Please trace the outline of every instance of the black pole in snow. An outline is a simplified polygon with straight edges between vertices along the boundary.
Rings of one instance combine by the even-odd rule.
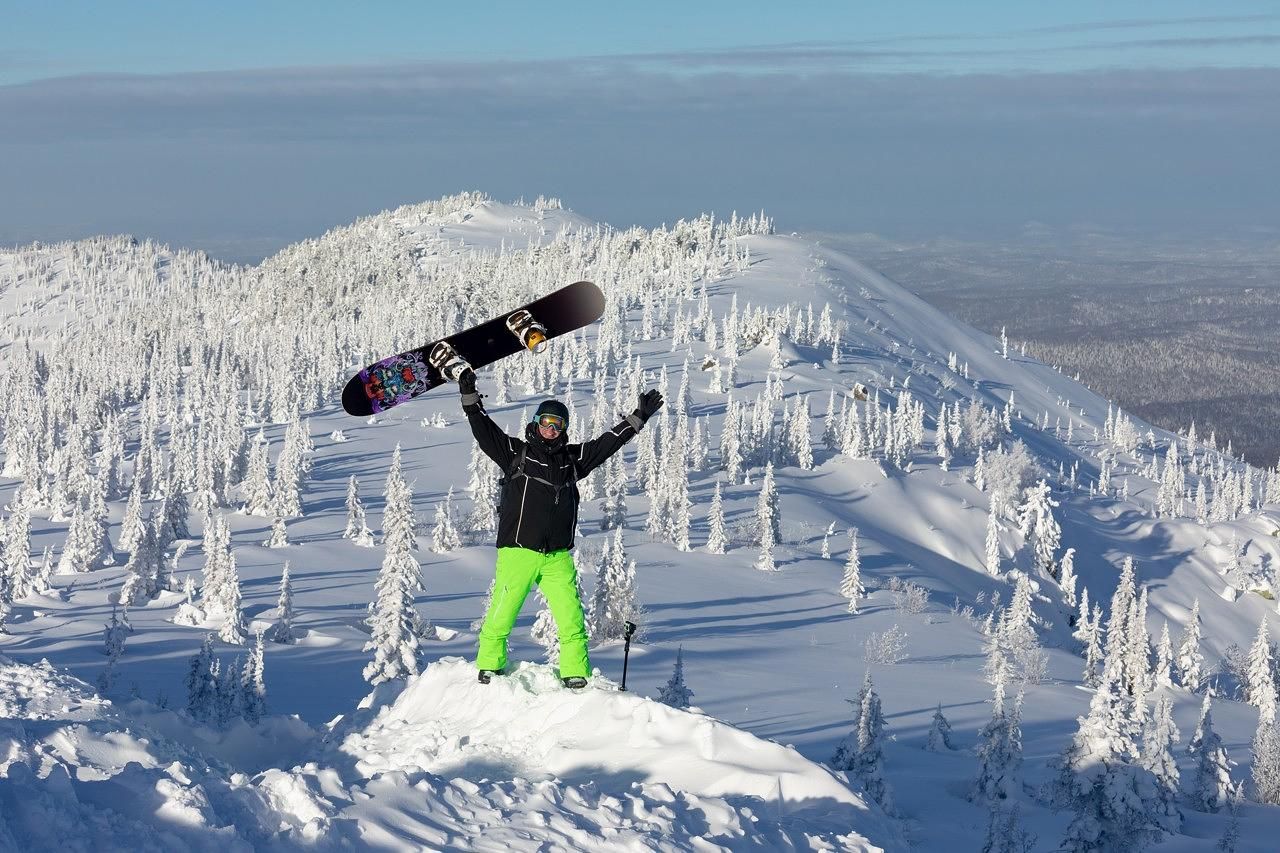
[[[620,691],[626,691],[626,679],[629,660],[629,650],[632,636],[635,632],[637,627],[636,624],[630,621],[625,621],[624,648],[624,667]]]

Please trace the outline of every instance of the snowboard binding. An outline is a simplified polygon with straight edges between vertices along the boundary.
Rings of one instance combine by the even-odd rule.
[[[428,363],[435,368],[448,381],[457,382],[463,372],[471,367],[467,361],[461,357],[447,341],[440,341],[433,346],[429,352],[427,358]]]
[[[525,348],[534,353],[540,353],[546,348],[548,341],[548,335],[546,327],[534,319],[531,313],[525,309],[518,309],[506,318],[506,326],[517,338]]]

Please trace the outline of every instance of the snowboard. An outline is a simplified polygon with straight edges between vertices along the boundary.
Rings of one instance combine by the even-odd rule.
[[[451,380],[463,367],[480,368],[524,350],[539,352],[549,340],[591,324],[603,315],[605,304],[604,296],[596,285],[588,281],[579,281],[488,321],[441,339],[376,362],[361,370],[348,381],[342,392],[342,406],[349,415],[364,416],[386,411]]]

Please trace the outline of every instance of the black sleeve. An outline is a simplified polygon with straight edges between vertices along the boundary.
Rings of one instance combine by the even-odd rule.
[[[637,434],[639,420],[635,415],[630,415],[610,430],[594,439],[579,445],[575,458],[575,465],[578,477],[583,477],[604,462]]]
[[[508,469],[520,449],[522,442],[505,434],[488,415],[479,401],[462,406],[467,416],[473,435],[482,451],[504,471]]]

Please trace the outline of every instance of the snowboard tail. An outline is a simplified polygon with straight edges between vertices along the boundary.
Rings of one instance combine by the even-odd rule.
[[[605,302],[602,292],[592,282],[580,281],[476,326],[371,364],[352,377],[342,391],[342,406],[352,416],[368,416],[404,403],[448,381],[427,358],[433,347],[442,341],[473,368],[481,368],[522,350],[541,351],[546,341],[593,323],[603,315]]]

